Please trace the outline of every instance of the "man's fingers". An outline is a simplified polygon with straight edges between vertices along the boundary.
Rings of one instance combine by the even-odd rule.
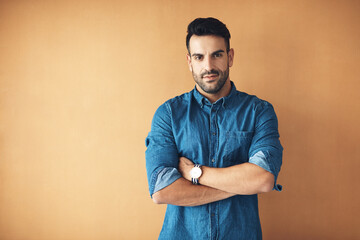
[[[184,157],[180,157],[180,162],[182,162],[188,165],[192,165],[194,163],[192,161]]]

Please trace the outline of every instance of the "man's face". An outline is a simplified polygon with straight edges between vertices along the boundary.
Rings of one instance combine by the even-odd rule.
[[[231,67],[233,63],[233,48],[228,53],[226,50],[225,40],[221,37],[211,35],[201,36],[194,35],[190,38],[189,45],[189,50],[190,52],[187,57],[189,68],[192,73],[199,91],[210,94],[214,94],[218,93],[229,79],[229,67]]]

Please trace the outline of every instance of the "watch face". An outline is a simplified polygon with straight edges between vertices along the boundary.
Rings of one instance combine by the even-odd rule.
[[[202,170],[198,167],[194,167],[190,172],[191,177],[194,178],[199,178],[201,176],[202,172]]]

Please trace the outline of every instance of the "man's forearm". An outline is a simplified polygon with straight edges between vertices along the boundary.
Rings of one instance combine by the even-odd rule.
[[[248,163],[244,163],[226,168],[212,168],[203,166],[203,174],[199,180],[200,184],[224,191],[235,193],[235,194],[248,195],[260,193],[267,192],[271,191],[274,185],[274,175],[258,166],[254,164]]]
[[[205,166],[202,166],[202,175],[199,179],[199,183],[203,185],[223,191],[241,195],[250,195],[259,193],[268,192],[272,190],[274,185],[274,176],[273,174],[254,164],[250,163],[244,163],[225,168],[213,168]],[[179,170],[183,177],[189,181],[191,180],[190,171],[194,165],[191,160],[184,157],[181,157],[179,161]]]
[[[194,185],[184,178],[180,178],[168,186],[153,194],[152,197],[154,202],[158,204],[169,204],[181,206],[196,206],[205,204],[225,199],[237,194],[230,193],[220,190],[216,189],[206,186],[198,185]]]

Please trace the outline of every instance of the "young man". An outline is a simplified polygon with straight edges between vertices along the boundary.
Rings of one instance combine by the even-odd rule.
[[[151,131],[146,139],[146,163],[150,194],[156,204],[168,204],[163,226],[159,239],[247,239],[262,239],[258,208],[257,194],[276,190],[281,191],[281,186],[275,183],[282,163],[282,147],[279,140],[277,117],[271,104],[254,96],[236,90],[235,86],[229,77],[229,68],[233,66],[234,51],[229,45],[230,34],[226,26],[215,18],[198,18],[189,24],[186,42],[188,52],[187,61],[195,82],[195,87],[192,91],[169,100],[157,109],[152,122]]]

